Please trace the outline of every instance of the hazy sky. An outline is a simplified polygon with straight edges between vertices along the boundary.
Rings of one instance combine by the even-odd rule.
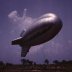
[[[20,63],[21,57],[21,47],[17,46],[13,46],[11,45],[11,41],[16,38],[19,37],[22,30],[27,28],[32,22],[40,16],[46,13],[50,13],[51,12],[56,14],[62,19],[63,23],[63,27],[62,29],[57,36],[50,41],[41,45],[37,46],[31,48],[30,51],[25,58],[31,60],[32,60],[38,63],[43,63],[43,62],[46,58],[50,60],[51,61],[55,60],[55,59],[59,60],[63,60],[63,59],[67,60],[71,60],[72,58],[72,0],[0,0],[0,61],[8,62],[13,63]],[[27,13],[25,19],[24,18],[25,15],[24,12],[25,7],[27,9]]]

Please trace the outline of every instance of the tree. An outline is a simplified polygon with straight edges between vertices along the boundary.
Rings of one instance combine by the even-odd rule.
[[[44,63],[46,64],[50,64],[49,63],[48,59],[45,59]]]
[[[21,59],[22,64],[25,65],[33,65],[33,61],[29,61],[28,59]]]
[[[21,59],[22,64],[25,65],[26,63],[26,59]]]
[[[9,63],[6,63],[7,66],[12,66],[14,64]]]
[[[1,61],[0,60],[0,65],[4,65],[5,64]]]
[[[36,65],[36,62],[35,62],[32,64]]]
[[[57,60],[54,60],[53,62],[54,64],[58,64],[61,63]]]
[[[66,60],[62,60],[61,64],[65,65],[66,63],[67,65],[67,61]]]

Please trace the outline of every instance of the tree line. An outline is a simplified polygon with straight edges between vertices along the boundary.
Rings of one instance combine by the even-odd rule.
[[[52,64],[61,65],[72,65],[72,60],[66,61],[67,60],[57,61],[59,60],[54,60]],[[37,65],[36,62],[31,61],[27,59],[21,59],[21,65]],[[15,65],[11,63],[5,63],[2,61],[0,61],[0,66],[3,65]],[[50,64],[48,59],[45,59],[43,64],[46,65]]]

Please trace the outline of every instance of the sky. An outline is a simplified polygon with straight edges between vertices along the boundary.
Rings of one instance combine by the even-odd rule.
[[[51,63],[54,60],[72,60],[72,0],[0,0],[0,61],[2,61],[6,63],[7,62],[17,64],[21,63],[21,47],[19,46],[13,46],[11,45],[11,41],[18,37],[20,37],[20,34],[22,30],[26,30],[31,24],[32,26],[32,22],[36,19],[42,15],[46,13],[54,13],[58,15],[61,19],[63,22],[63,26],[61,30],[56,37],[55,37],[51,40],[43,44],[35,46],[30,48],[29,52],[26,56],[25,58],[36,62],[37,63],[43,63],[45,59],[48,59]]]

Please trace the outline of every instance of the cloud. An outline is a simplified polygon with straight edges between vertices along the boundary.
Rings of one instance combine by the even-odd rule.
[[[8,17],[13,25],[14,23],[15,25],[14,24],[15,28],[21,30],[26,29],[32,25],[33,25],[33,23],[35,19],[31,17],[27,16],[26,17],[26,13],[27,9],[24,9],[23,16],[21,18],[16,10],[11,12],[11,13],[8,14]]]
[[[16,22],[18,18],[19,20],[18,14],[17,16],[17,11],[13,11],[7,16],[15,22],[15,20]]]
[[[43,44],[39,44],[41,45],[33,46],[30,51],[32,55],[33,54],[34,54],[41,50],[41,48],[45,45]]]
[[[68,43],[71,44],[72,44],[72,40],[68,40]]]

